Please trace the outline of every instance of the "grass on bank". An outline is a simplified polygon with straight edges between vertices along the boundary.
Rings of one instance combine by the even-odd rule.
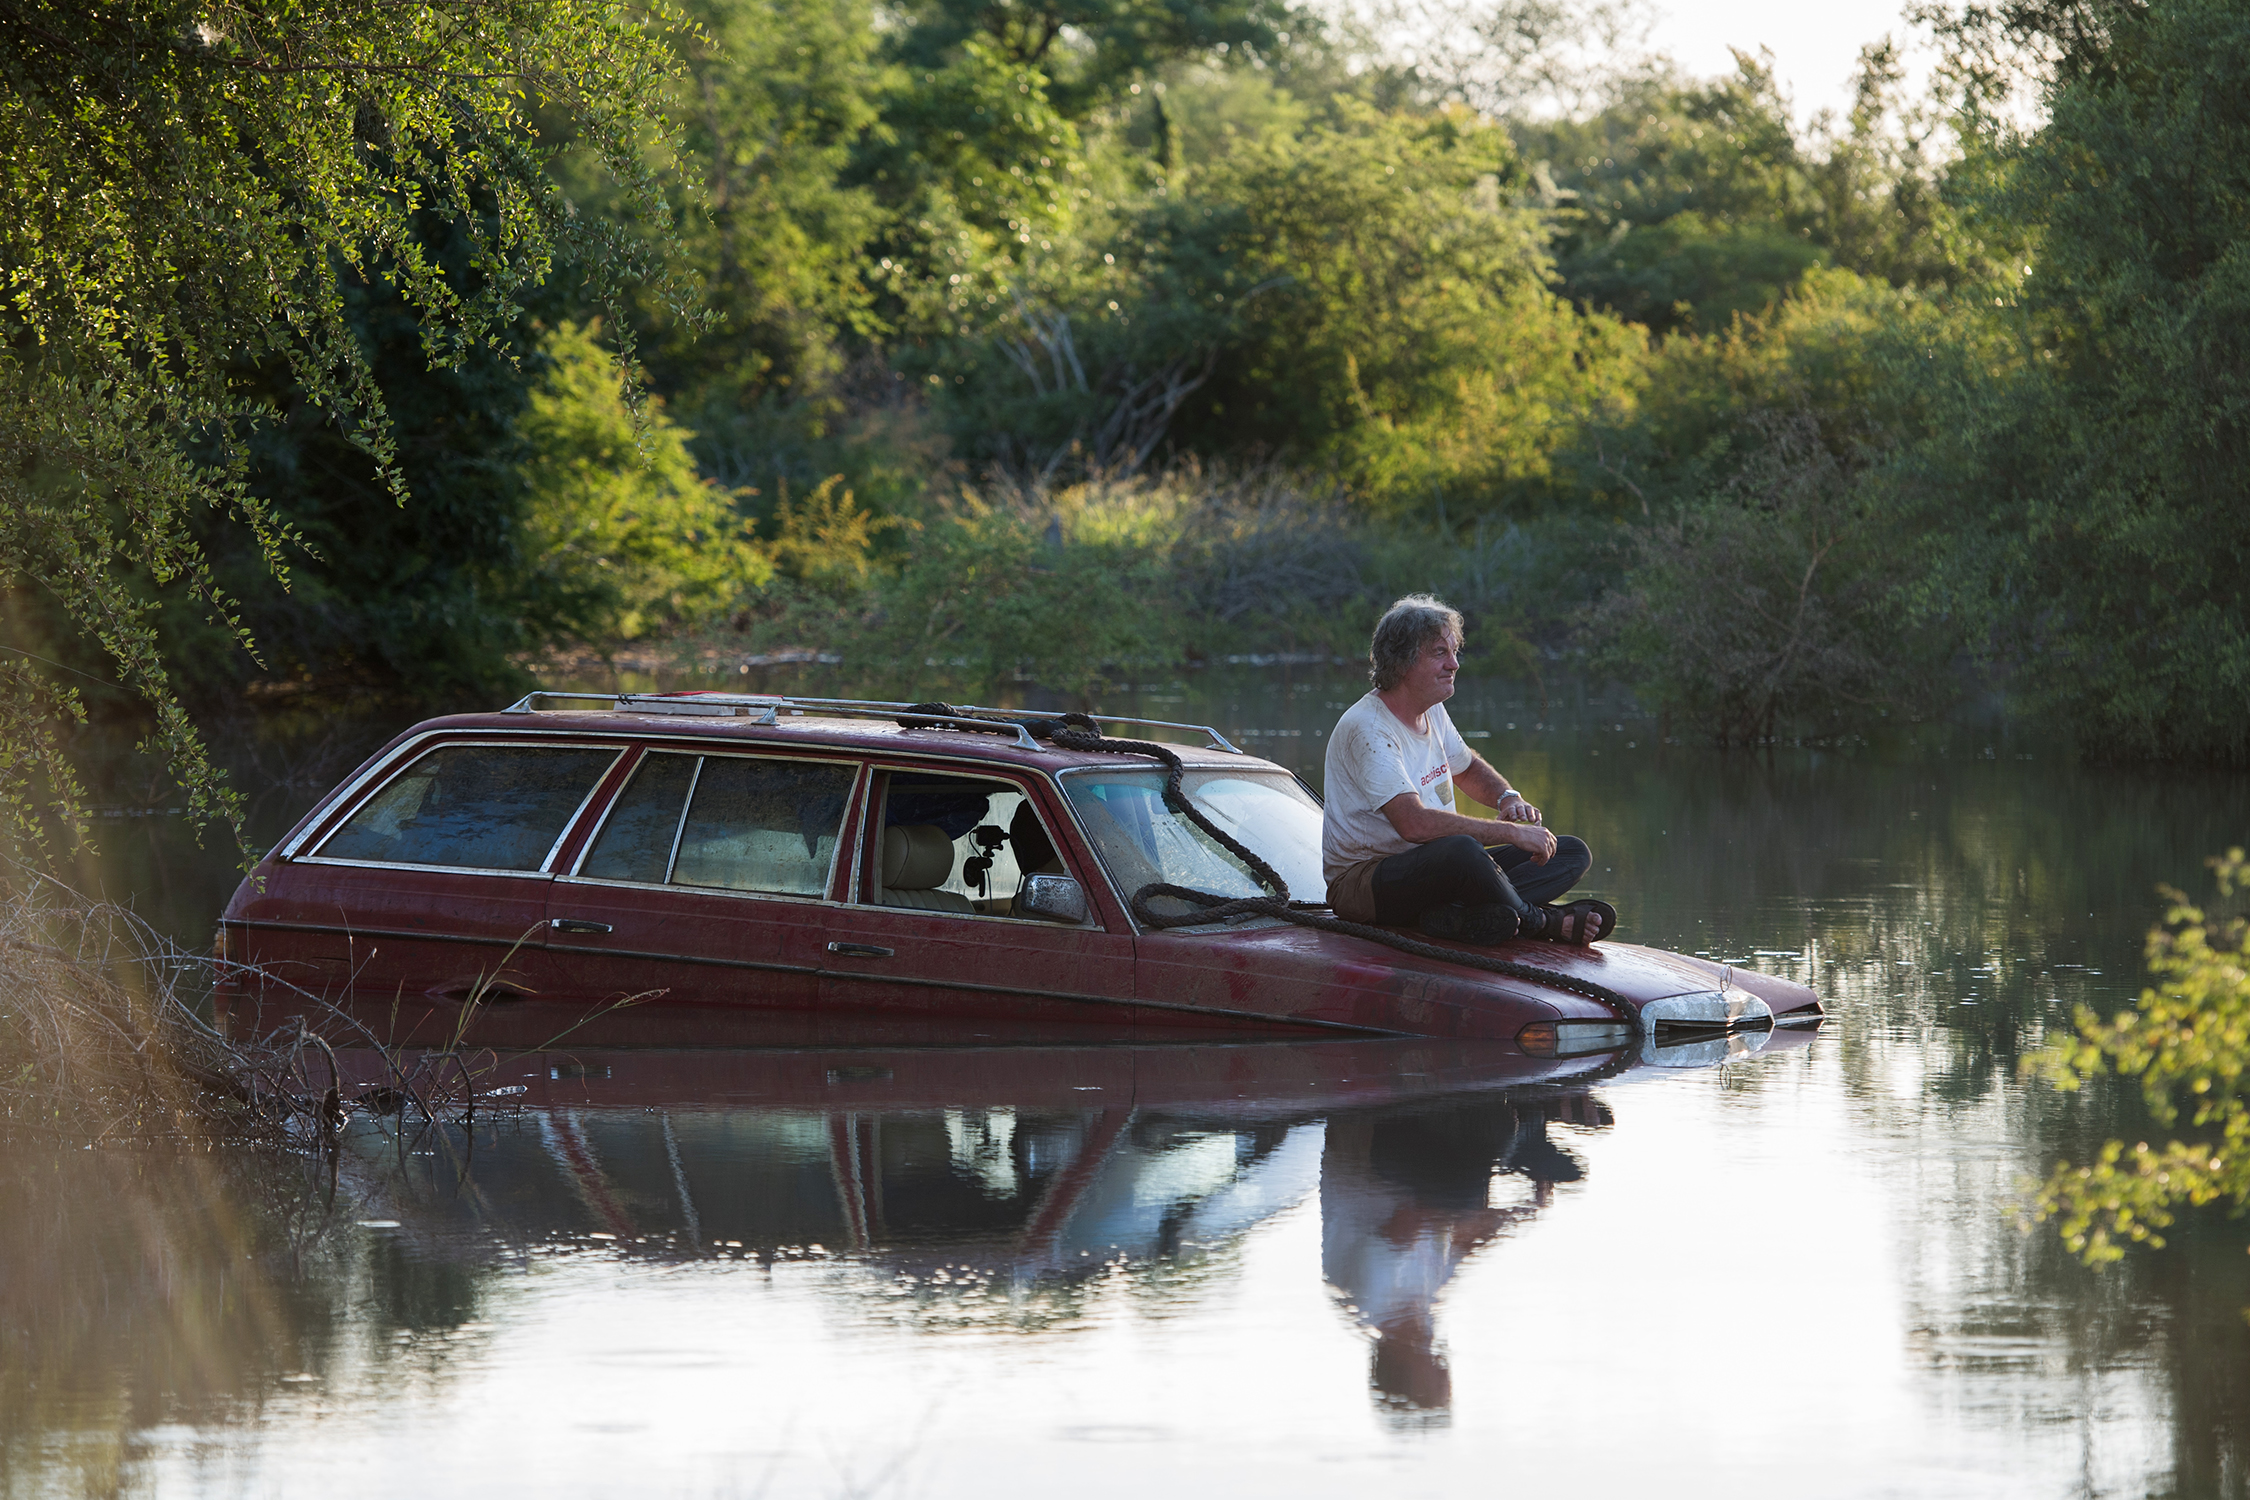
[[[194,1009],[193,998],[209,985],[208,962],[179,950],[124,907],[84,900],[55,882],[33,878],[0,900],[0,1132],[102,1144],[184,1139],[229,1141],[273,1138],[285,1123],[257,1102],[254,1081],[263,1060],[224,1038]]]
[[[681,663],[809,651],[839,658],[868,692],[918,697],[980,694],[1030,681],[1083,705],[1114,684],[1235,654],[1316,654],[1361,659],[1374,618],[1402,593],[1433,591],[1466,613],[1472,659],[1483,672],[1530,673],[1567,639],[1571,613],[1611,567],[1617,544],[1608,526],[1569,517],[1449,525],[1371,521],[1337,486],[1274,466],[1228,469],[1182,465],[1168,471],[1052,487],[997,479],[945,493],[901,515],[874,516],[837,479],[778,505],[772,524],[776,577],[744,592],[724,615],[663,642]]]
[[[231,1036],[212,1023],[205,1004],[223,961],[180,949],[126,907],[87,899],[51,878],[20,878],[0,899],[0,1140],[16,1137],[73,1145],[245,1146],[316,1155],[331,1152],[352,1109],[400,1117],[401,1131],[472,1114],[493,1095],[482,1087],[494,1061],[475,1067],[456,1047],[409,1050],[388,1046],[355,1016],[312,1000],[317,1029],[294,1017],[262,1036]],[[341,1044],[378,1057],[383,1083],[348,1080],[334,1048]],[[463,1026],[476,1007],[474,999],[463,1007]]]

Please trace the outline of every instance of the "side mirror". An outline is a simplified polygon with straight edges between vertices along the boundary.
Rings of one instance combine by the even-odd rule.
[[[1014,915],[1078,925],[1089,918],[1089,906],[1083,889],[1073,877],[1054,874],[1033,874],[1027,877],[1014,902]]]

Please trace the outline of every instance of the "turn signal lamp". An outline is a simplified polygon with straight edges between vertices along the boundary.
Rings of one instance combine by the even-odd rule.
[[[1617,1021],[1565,1021],[1535,1021],[1521,1029],[1516,1038],[1519,1048],[1528,1056],[1543,1058],[1565,1058],[1618,1049],[1632,1044],[1637,1038],[1637,1029]]]

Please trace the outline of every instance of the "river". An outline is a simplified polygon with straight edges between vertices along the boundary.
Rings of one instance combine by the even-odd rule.
[[[1476,680],[1453,705],[1471,740],[1597,855],[1588,887],[1620,908],[1625,937],[1797,977],[1820,991],[1833,1018],[1804,1044],[1664,1058],[1609,1077],[1531,1079],[1425,1044],[538,1056],[522,1061],[514,1107],[400,1141],[397,1118],[355,1117],[338,1176],[210,1156],[13,1149],[0,1182],[0,1494],[909,1496],[1194,1495],[2235,1496],[2250,1488],[2250,1225],[2215,1214],[2184,1219],[2170,1247],[2096,1274],[2022,1219],[2024,1179],[2147,1125],[2129,1090],[2056,1094],[2018,1067],[2079,1006],[2130,1003],[2161,882],[2203,891],[2203,859],[2250,831],[2250,782],[2236,775],[2091,769],[1997,724],[1902,725],[1869,741],[1729,756],[1673,743],[1619,698]],[[1318,783],[1323,731],[1359,688],[1333,668],[1235,666],[1121,695],[1109,708],[1210,723]],[[199,947],[234,877],[160,810],[101,820],[104,857],[81,876]],[[275,835],[351,761],[349,738],[322,759],[259,762],[258,834]]]

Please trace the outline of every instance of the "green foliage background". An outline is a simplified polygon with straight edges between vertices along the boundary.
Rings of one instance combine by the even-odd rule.
[[[2016,0],[1923,17],[1945,60],[1929,93],[1910,98],[1894,40],[1871,42],[1849,110],[1800,121],[1761,58],[1713,80],[1597,49],[1572,73],[1537,47],[1589,37],[1614,7],[1548,7],[1555,27],[1506,55],[1405,58],[1334,20],[1273,0],[690,0],[676,16],[536,0],[396,8],[143,0],[97,8],[0,5],[6,294],[0,305],[0,584],[8,705],[0,779],[18,807],[68,785],[78,715],[138,722],[208,810],[225,796],[197,749],[191,715],[242,701],[490,701],[558,646],[838,653],[907,696],[1045,686],[1091,703],[1124,671],[1243,648],[1355,653],[1369,612],[1408,587],[1451,590],[1494,668],[1621,676],[1686,732],[1738,742],[1841,733],[1987,685],[2100,757],[2250,760],[2250,506],[2243,506],[2250,19],[2219,0]]]

